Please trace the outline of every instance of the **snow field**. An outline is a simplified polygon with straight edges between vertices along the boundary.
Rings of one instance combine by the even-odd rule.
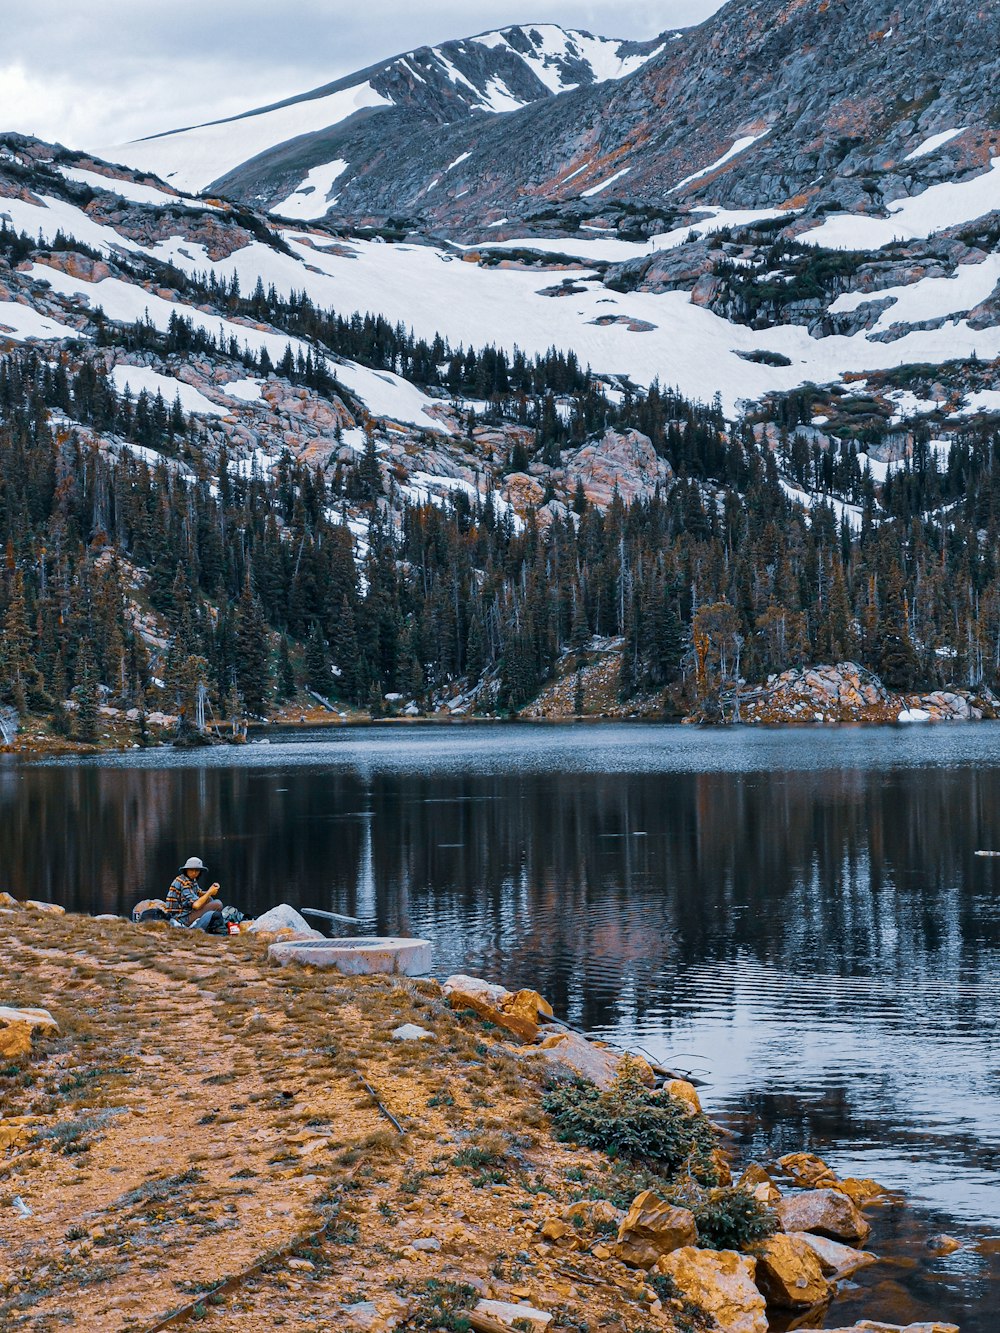
[[[889,219],[857,214],[834,214],[819,226],[799,236],[800,242],[832,249],[878,250],[898,240],[925,239],[949,227],[972,221],[1000,208],[1000,157],[994,157],[988,171],[966,181],[946,182],[931,186],[921,193],[888,204]]]
[[[581,197],[586,198],[592,197],[601,193],[617,181],[625,176],[631,171],[631,167],[625,167],[604,181],[582,192]]]
[[[867,293],[857,292],[847,293],[837,298],[830,307],[830,313],[850,312],[867,303],[889,299],[893,302],[880,316],[870,333],[875,333],[899,323],[910,324],[969,311],[990,296],[1000,279],[1000,254],[990,254],[982,263],[958,265],[954,275],[946,278],[932,277],[921,279],[914,283],[877,290]]]
[[[153,172],[176,187],[198,194],[233,169],[269,148],[306,134],[317,132],[341,123],[361,110],[392,106],[392,102],[377,92],[370,83],[364,83],[318,98],[311,98],[282,107],[173,132],[109,149],[103,155],[110,160]]]
[[[64,338],[85,337],[69,326],[64,325],[43,316],[31,308],[16,302],[0,301],[0,343],[5,339],[20,341],[31,339],[47,340]]]
[[[120,179],[89,170],[59,165],[58,169],[61,175],[69,181],[85,184],[96,190],[105,190],[131,202],[161,206],[178,205],[191,208],[219,211],[218,207],[184,195],[175,195],[154,187]]]

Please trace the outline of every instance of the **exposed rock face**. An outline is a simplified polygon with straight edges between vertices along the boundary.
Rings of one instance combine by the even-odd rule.
[[[817,1232],[840,1241],[865,1241],[871,1232],[871,1227],[850,1198],[838,1190],[827,1188],[820,1188],[811,1191],[786,1196],[777,1205],[776,1209],[782,1227],[786,1232],[797,1231]]]
[[[902,8],[890,0],[860,0],[852,4],[802,4],[797,0],[738,0],[698,27],[645,49],[656,53],[631,77],[554,96],[528,68],[516,68],[517,43],[532,40],[526,28],[506,52],[466,42],[443,47],[463,71],[462,82],[442,77],[442,64],[428,49],[368,73],[374,90],[392,103],[300,140],[279,144],[224,178],[225,189],[247,200],[280,197],[315,165],[342,159],[351,165],[338,181],[338,212],[360,220],[394,214],[446,230],[573,205],[587,190],[618,176],[613,188],[588,201],[594,214],[624,200],[712,203],[738,207],[830,205],[871,212],[903,194],[915,193],[954,170],[978,170],[997,141],[989,113],[1000,65],[996,7],[971,8],[958,0]],[[512,96],[507,105],[529,104],[504,116],[483,116],[482,93],[491,78],[502,79]],[[964,134],[916,160],[907,155],[936,131],[962,126]],[[576,75],[561,86],[589,81]]]
[[[0,1027],[0,1057],[10,1060],[18,1060],[30,1056],[32,1048],[32,1030],[30,1024],[23,1022],[10,1022]]]
[[[793,669],[772,677],[763,686],[746,688],[739,692],[739,720],[745,723],[812,722],[859,722],[878,723],[932,721],[965,721],[1000,716],[1000,702],[990,689],[937,691],[927,695],[901,695],[889,690],[876,675],[856,663],[846,662],[835,665]]]
[[[568,497],[574,496],[578,482],[582,484],[588,502],[604,509],[609,505],[616,491],[625,504],[648,498],[671,481],[673,472],[666,460],[657,455],[650,438],[633,429],[624,433],[609,431],[600,440],[584,445],[564,461],[562,471],[554,474],[553,480],[561,484]]]
[[[534,1049],[553,1066],[555,1071],[561,1071],[564,1076],[575,1076],[587,1079],[602,1089],[610,1088],[615,1082],[622,1070],[623,1063],[628,1062],[630,1068],[638,1073],[647,1086],[652,1086],[655,1080],[653,1073],[645,1061],[621,1051],[564,1031],[545,1037]]]
[[[824,1275],[818,1256],[808,1244],[792,1236],[777,1234],[766,1242],[757,1256],[756,1283],[769,1305],[780,1309],[809,1309],[825,1302],[831,1294],[830,1284]]]
[[[673,1206],[647,1189],[634,1199],[627,1215],[620,1225],[615,1253],[623,1262],[637,1268],[650,1269],[665,1255],[682,1248],[695,1246],[697,1242],[697,1229],[694,1216],[689,1210]]]
[[[671,1276],[681,1293],[709,1314],[720,1333],[767,1333],[768,1325],[765,1310],[765,1300],[755,1284],[756,1261],[734,1251],[713,1252],[686,1247],[677,1250],[658,1261],[655,1271]]]

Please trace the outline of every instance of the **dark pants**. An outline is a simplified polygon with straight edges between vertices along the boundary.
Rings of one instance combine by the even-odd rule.
[[[224,905],[214,900],[213,905],[195,919],[188,922],[188,928],[201,930],[207,933],[224,933],[222,914]],[[218,921],[213,920],[218,916]]]

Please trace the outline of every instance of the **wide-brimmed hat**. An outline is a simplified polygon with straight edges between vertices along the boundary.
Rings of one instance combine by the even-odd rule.
[[[201,859],[197,857],[191,857],[179,868],[183,871],[196,870],[205,870],[207,868]]]

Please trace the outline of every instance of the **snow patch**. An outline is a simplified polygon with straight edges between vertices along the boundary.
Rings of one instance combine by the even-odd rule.
[[[908,162],[917,160],[933,153],[965,132],[966,126],[934,134],[925,139],[918,147],[904,157],[904,161]]]
[[[625,167],[603,182],[582,192],[581,198],[589,198],[601,193],[617,181],[622,178],[630,172],[631,167]]]
[[[118,364],[112,368],[111,377],[119,393],[124,393],[127,388],[135,399],[144,390],[151,398],[160,393],[168,407],[172,405],[175,397],[179,397],[183,411],[190,413],[223,417],[228,415],[227,409],[212,402],[194,387],[175,378],[158,373],[149,368]]]
[[[762,132],[742,137],[736,140],[729,149],[711,164],[679,181],[668,193],[674,193],[688,185],[713,173],[771,132],[769,128]]]
[[[850,250],[877,250],[898,241],[925,239],[947,228],[977,219],[1000,208],[1000,157],[993,157],[989,170],[969,180],[958,182],[944,182],[930,187],[920,194],[894,201],[887,206],[891,217],[880,218],[859,214],[841,214],[830,216],[819,226],[798,236],[800,242],[831,249]]]
[[[219,386],[221,392],[243,403],[250,404],[263,401],[262,386],[262,381],[251,378],[244,378]]]
[[[283,217],[304,220],[322,219],[335,201],[329,198],[334,184],[348,168],[350,164],[345,160],[339,159],[333,162],[314,167],[296,189],[284,200],[271,206],[269,212]]]
[[[171,183],[196,194],[238,166],[274,146],[300,136],[329,128],[345,121],[360,111],[392,106],[392,101],[376,91],[369,82],[316,98],[307,98],[285,106],[156,136],[110,149],[103,156],[151,171]]]

